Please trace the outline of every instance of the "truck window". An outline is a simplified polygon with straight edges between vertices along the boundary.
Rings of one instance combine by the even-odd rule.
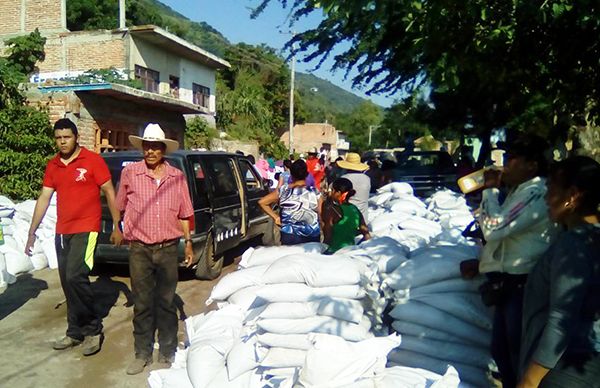
[[[238,194],[236,180],[233,174],[232,167],[233,169],[232,161],[231,159],[219,158],[214,157],[212,158],[207,158],[205,165],[207,174],[209,178],[213,192],[216,197],[224,197]]]
[[[240,159],[239,161],[242,177],[244,177],[245,183],[247,190],[258,190],[262,189],[261,179],[255,170],[249,162],[248,160]]]
[[[208,207],[207,191],[206,187],[206,176],[200,162],[196,160],[197,161],[192,161],[192,168],[194,176],[194,182],[196,190],[197,196],[197,203],[194,204],[196,208],[201,208]]]

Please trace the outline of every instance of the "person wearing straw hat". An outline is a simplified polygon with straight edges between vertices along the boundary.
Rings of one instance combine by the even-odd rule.
[[[164,155],[175,151],[179,145],[177,141],[165,138],[164,130],[157,124],[151,123],[146,126],[142,137],[131,135],[129,139],[132,145],[143,152],[143,160],[127,165],[122,171],[120,185],[116,198],[117,206],[124,214],[124,236],[130,243],[129,265],[134,306],[133,326],[135,359],[128,367],[126,372],[130,375],[141,373],[146,365],[152,363],[155,335],[158,331],[159,352],[158,363],[163,364],[170,364],[173,360],[177,345],[178,320],[174,300],[178,276],[178,259],[177,248],[181,237],[185,237],[185,262],[188,266],[192,264],[193,257],[192,242],[190,235],[189,218],[193,216],[193,209],[185,176],[180,170],[172,166],[164,159]]]
[[[366,164],[361,162],[361,159],[359,154],[352,152],[346,154],[345,160],[337,161],[338,166],[347,172],[340,177],[350,180],[352,183],[353,188],[356,192],[349,201],[350,203],[355,205],[361,212],[365,221],[368,222],[368,202],[371,185],[370,178],[365,173],[370,167]]]

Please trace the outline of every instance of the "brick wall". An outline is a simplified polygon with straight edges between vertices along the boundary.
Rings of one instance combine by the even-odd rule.
[[[25,31],[30,32],[38,28],[42,31],[45,30],[59,30],[63,28],[61,5],[61,0],[26,0],[25,17]],[[9,0],[18,3],[18,0]]]
[[[295,152],[305,153],[310,149],[314,147],[320,149],[324,143],[330,144],[332,148],[336,148],[337,140],[335,127],[329,124],[313,123],[307,123],[309,124],[296,125],[294,126],[293,137],[293,144]],[[286,146],[289,146],[289,132],[285,131],[281,136],[280,139]]]
[[[16,33],[21,31],[21,0],[0,0],[0,35],[5,34],[9,34]]]
[[[41,31],[58,31],[64,29],[63,22],[62,8],[62,0],[0,0],[0,35],[7,34],[14,34],[33,31],[37,28]]]
[[[92,69],[103,69],[112,67],[119,68],[125,68],[126,64],[126,54],[125,41],[122,37],[122,33],[115,33],[108,31],[92,32],[62,33],[48,37],[45,48],[46,57],[45,61],[38,64],[39,72],[74,71],[84,71]]]
[[[78,128],[80,139],[79,144],[97,152],[108,147],[102,147],[102,139],[107,139],[112,145],[118,133],[119,139],[126,148],[131,148],[127,135],[140,135],[147,124],[151,122],[159,123],[165,132],[167,137],[179,141],[182,148],[185,125],[185,121],[182,114],[130,101],[121,100],[108,96],[102,96],[87,92],[55,92],[46,94],[32,93],[28,95],[29,103],[42,109],[47,109],[52,123],[61,118],[67,117],[73,120]]]

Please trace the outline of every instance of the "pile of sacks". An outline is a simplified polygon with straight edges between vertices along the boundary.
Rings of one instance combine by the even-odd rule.
[[[415,197],[409,184],[391,183],[370,199],[369,222],[373,238],[359,245],[344,248],[330,256],[321,255],[324,245],[314,243],[295,246],[249,249],[242,257],[239,270],[224,277],[215,287],[208,302],[219,309],[186,320],[190,346],[178,358],[184,361],[170,370],[152,372],[149,382],[153,388],[169,386],[178,375],[178,386],[264,387],[320,386],[383,387],[457,387],[489,385],[487,374],[491,360],[489,349],[491,322],[490,312],[482,303],[477,291],[482,279],[466,281],[460,277],[459,267],[460,261],[478,256],[479,247],[458,233],[473,219],[462,197],[452,192],[441,191],[424,200]]]
[[[450,363],[458,370],[462,381],[478,386],[490,385],[486,372],[494,365],[489,351],[492,325],[491,311],[482,304],[478,289],[484,279],[462,280],[460,272],[460,261],[479,257],[479,246],[463,237],[461,232],[474,220],[463,196],[449,190],[441,190],[423,201],[414,196],[411,187],[404,183],[393,183],[378,189],[378,194],[370,198],[370,225],[374,235],[388,235],[410,251],[405,256],[395,255],[392,271],[381,272],[381,293],[390,303],[389,315],[392,320],[392,329],[401,334],[402,344],[388,355],[389,365],[399,365],[423,368],[438,373],[443,373]]]
[[[46,267],[57,268],[57,261],[54,241],[56,218],[56,203],[54,197],[39,228],[36,233],[36,241],[32,250],[32,256],[28,257],[24,252],[28,237],[28,233],[35,206],[35,201],[31,200],[16,204],[6,197],[0,195],[0,224],[3,232],[4,244],[0,245],[0,287],[13,283],[17,274],[41,269]]]
[[[397,387],[401,381],[412,386],[432,386],[435,382],[444,387],[456,387],[459,380],[457,372],[450,367],[438,374],[406,367],[386,368],[387,354],[401,343],[398,335],[373,337],[372,317],[379,315],[368,309],[380,302],[372,299],[376,280],[366,260],[356,260],[361,256],[360,249],[330,256],[320,254],[324,248],[323,244],[310,243],[296,246],[249,249],[243,254],[239,270],[224,276],[214,288],[207,303],[217,305],[220,309],[189,318],[185,323],[190,345],[185,351],[185,365],[173,365],[172,370],[152,372],[149,382],[152,387],[179,386],[208,387],[291,387],[297,385],[309,387],[332,386]],[[376,244],[371,243],[363,248],[376,251]],[[345,253],[352,253],[354,258],[348,257]]]
[[[485,386],[489,384],[487,373],[493,363],[489,349],[490,347],[492,322],[491,311],[484,306],[477,290],[483,279],[465,280],[461,278],[459,266],[460,262],[477,256],[478,247],[467,245],[446,245],[440,244],[420,249],[412,253],[410,259],[403,263],[383,280],[382,288],[387,289],[387,295],[391,295],[393,309],[388,313],[393,319],[392,328],[402,335],[402,344],[387,357],[391,365],[398,365],[418,367],[439,373],[445,370],[449,363],[457,369],[462,380],[475,386]]]
[[[400,242],[411,251],[430,244],[443,231],[440,223],[435,221],[436,215],[428,209],[426,203],[414,196],[412,187],[408,183],[394,182],[378,189],[377,194],[369,199],[369,216],[368,225],[372,236],[388,236]]]
[[[361,281],[367,277],[368,268],[357,261],[341,257],[323,255],[324,245],[316,243],[288,247],[250,248],[242,257],[239,270],[227,275],[215,286],[207,303],[217,302],[238,306],[243,313],[243,332],[227,355],[226,363],[230,380],[237,378],[240,374],[258,368],[263,379],[285,379],[292,376],[303,364],[310,346],[309,333],[331,334],[356,343],[371,337],[369,319],[365,316],[362,301],[367,295]],[[254,362],[239,368],[235,361],[235,354],[255,354]],[[196,340],[190,336],[191,350]]]

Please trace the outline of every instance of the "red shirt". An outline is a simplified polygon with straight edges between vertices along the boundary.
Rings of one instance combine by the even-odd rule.
[[[124,213],[124,239],[131,241],[140,241],[147,244],[153,244],[180,238],[183,234],[180,220],[189,218],[194,214],[187,183],[185,177],[181,171],[165,162],[166,170],[165,175],[157,185],[156,179],[152,177],[144,161],[143,160],[128,165],[122,170],[120,184],[116,199],[118,209]]]
[[[80,146],[80,154],[67,165],[60,161],[60,153],[48,162],[43,181],[43,186],[54,189],[57,196],[57,215],[56,234],[69,234],[91,232],[99,232],[101,216],[100,186],[109,181],[111,177],[108,167],[101,156]]]
[[[320,191],[321,181],[325,174],[324,167],[320,163],[318,158],[313,158],[306,161],[308,171],[313,177],[315,181],[315,187]]]

